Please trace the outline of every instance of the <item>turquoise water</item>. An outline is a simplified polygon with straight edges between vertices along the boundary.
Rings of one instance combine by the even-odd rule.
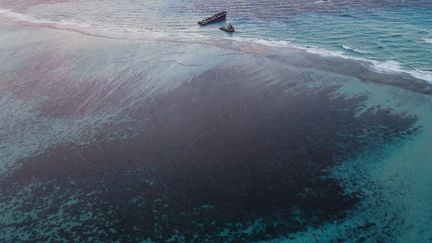
[[[305,46],[321,47],[333,51],[335,55],[342,55],[379,61],[376,68],[381,71],[389,71],[408,70],[418,77],[432,81],[432,9],[428,8],[404,7],[393,7],[374,10],[349,10],[338,13],[327,14],[319,13],[308,13],[300,15],[283,22],[276,21],[261,25],[258,31],[252,31],[255,34],[241,33],[252,38],[257,38],[256,33],[260,33],[260,37],[268,40],[287,41]],[[245,29],[255,24],[247,23]]]
[[[430,1],[388,1],[384,2],[374,1],[256,1],[227,1],[221,0],[209,2],[201,1],[138,1],[134,0],[124,1],[113,0],[93,1],[63,1],[53,4],[27,4],[23,1],[10,1],[2,0],[0,4],[0,13],[30,22],[52,24],[91,33],[102,33],[109,36],[132,37],[162,37],[169,39],[187,37],[198,40],[202,37],[220,39],[227,38],[254,41],[271,45],[282,45],[308,47],[310,51],[324,55],[334,55],[361,59],[372,60],[371,67],[380,72],[390,72],[405,71],[416,77],[432,82],[432,7]],[[227,35],[216,30],[221,24],[201,28],[194,23],[199,20],[221,10],[228,10],[228,22],[232,22],[237,28],[235,35]]]

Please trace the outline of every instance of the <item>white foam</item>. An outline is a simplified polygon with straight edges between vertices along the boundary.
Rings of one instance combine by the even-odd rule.
[[[313,2],[316,4],[323,4],[329,2],[326,0],[319,0],[317,1]]]
[[[432,83],[432,72],[417,69],[411,70],[402,69],[401,64],[394,60],[390,60],[383,62],[373,61],[371,60],[369,61],[373,64],[372,69],[377,72],[382,73],[406,73],[418,79],[424,80],[429,82]]]
[[[337,57],[347,59],[355,59],[345,55],[343,52],[325,49],[317,47],[307,46],[305,47],[299,47],[302,49],[308,52],[309,53],[319,55],[325,57]]]
[[[362,50],[348,46],[349,45],[342,45],[341,47],[346,50],[352,52],[359,54],[365,54],[366,52]]]
[[[15,12],[5,9],[0,9],[0,15],[17,21],[21,21],[41,25],[47,25],[55,28],[66,29],[83,33],[88,33],[90,36],[93,33],[101,34],[101,36],[109,36],[123,38],[125,34],[128,35],[126,39],[134,39],[138,40],[143,38],[156,40],[173,39],[170,34],[166,33],[144,31],[141,29],[120,29],[116,35],[116,29],[109,26],[99,26],[95,27],[90,24],[76,21],[70,21],[62,20],[56,21],[38,18],[30,15]],[[326,49],[318,47],[300,45],[287,41],[251,38],[232,37],[224,39],[245,42],[251,42],[273,47],[284,47],[300,49],[310,53],[326,57],[336,57],[346,59],[361,61],[370,64],[370,68],[374,71],[384,73],[405,73],[410,75],[413,77],[427,81],[432,83],[432,72],[417,69],[411,70],[407,70],[401,67],[400,64],[392,60],[383,62],[347,55],[344,52]],[[361,54],[365,52],[342,44],[342,48]],[[428,43],[432,43],[432,39],[424,39]],[[200,39],[198,34],[194,38]],[[185,40],[189,36],[185,36]],[[175,37],[180,39],[180,36]],[[203,35],[202,38],[206,39]]]
[[[407,71],[410,75],[419,79],[425,80],[431,83],[432,83],[432,72],[428,71],[418,70],[420,69],[414,69],[416,70],[408,71]]]
[[[47,19],[38,18],[34,16],[26,14],[18,13],[10,10],[4,9],[0,9],[0,16],[1,16],[18,21],[24,22],[32,24],[43,25],[48,25],[56,27],[56,26],[71,27],[77,27],[88,28],[93,27],[89,24],[80,22],[72,21],[61,20],[55,21]]]
[[[425,42],[431,44],[432,44],[432,38],[430,39],[424,39]]]
[[[77,32],[85,35],[101,37],[113,39],[142,40],[169,40],[173,36],[167,33],[157,32],[130,27],[126,28],[105,24],[103,25],[95,23],[88,23],[80,21],[70,20],[53,20],[36,17],[32,15],[20,13],[5,9],[0,9],[0,17],[4,17],[13,20],[11,21],[21,22],[32,25],[47,27],[57,29]]]
[[[264,39],[243,38],[237,37],[235,38],[231,38],[232,40],[256,43],[272,47],[285,47],[299,49],[303,50],[309,53],[318,55],[324,57],[335,57],[350,60],[354,60],[369,64],[368,67],[373,71],[380,73],[403,73],[408,74],[413,77],[419,79],[432,83],[432,72],[417,69],[409,70],[404,69],[400,64],[400,63],[394,60],[388,60],[383,62],[365,58],[361,57],[356,57],[348,55],[341,51],[331,50],[313,46],[307,46],[295,44],[287,41],[263,40]],[[353,49],[347,46],[342,46],[346,49]],[[361,50],[355,50],[359,52]]]
[[[374,63],[373,67],[376,72],[383,73],[391,73],[400,72],[402,69],[400,65],[397,61],[393,60],[387,60],[389,61],[379,62],[372,62]]]
[[[276,47],[293,47],[295,46],[291,43],[287,41],[274,40],[268,39],[247,38],[242,37],[228,37],[223,39],[232,40],[242,42],[246,42],[260,44],[265,46]]]

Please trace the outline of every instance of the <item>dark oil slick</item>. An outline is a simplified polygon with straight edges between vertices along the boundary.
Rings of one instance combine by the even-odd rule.
[[[346,192],[342,184],[328,176],[328,171],[345,159],[352,158],[366,150],[378,152],[383,146],[408,137],[417,131],[415,116],[394,112],[386,108],[377,107],[358,113],[367,99],[366,95],[346,96],[338,92],[339,86],[306,87],[307,80],[297,80],[289,75],[276,76],[277,83],[250,82],[260,76],[250,71],[257,65],[238,64],[211,69],[173,90],[136,104],[130,111],[131,120],[126,123],[106,126],[98,130],[99,136],[94,142],[85,145],[70,143],[58,144],[35,156],[21,160],[22,166],[12,173],[0,177],[0,213],[9,213],[18,221],[0,222],[0,228],[22,232],[14,236],[12,240],[45,241],[67,239],[82,241],[107,241],[135,242],[142,240],[179,242],[239,242],[255,240],[269,240],[344,219],[358,204],[364,196],[361,192]],[[137,134],[124,139],[112,140],[105,137],[105,132],[112,129],[125,130],[132,128]]]

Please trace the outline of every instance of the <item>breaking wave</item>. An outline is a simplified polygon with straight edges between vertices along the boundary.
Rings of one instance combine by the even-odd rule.
[[[355,54],[359,54],[361,55],[366,53],[365,51],[351,47],[347,45],[342,45],[341,47],[346,50],[350,52],[357,53]]]
[[[126,29],[117,29],[112,27],[95,25],[79,21],[61,20],[53,20],[41,18],[0,8],[0,16],[6,17],[15,21],[47,27],[62,29],[73,31],[88,35],[112,38],[148,40],[171,41],[176,40],[192,42],[208,42],[209,38],[205,35],[201,35],[195,32],[188,32],[182,35],[164,33],[146,30],[130,28]],[[227,37],[221,39],[226,39],[241,42],[250,42],[272,47],[282,47],[300,49],[312,54],[315,54],[324,57],[334,57],[359,61],[366,63],[370,70],[380,73],[401,73],[408,74],[414,78],[423,80],[432,83],[432,72],[418,69],[410,69],[403,68],[396,60],[379,61],[362,57],[358,57],[358,55],[363,55],[367,52],[345,45],[340,45],[343,49],[356,55],[357,56],[350,55],[345,52],[327,49],[321,47],[306,45],[300,45],[289,41],[265,39],[237,37]],[[425,42],[432,43],[432,39],[425,39]]]
[[[312,54],[315,54],[324,57],[335,57],[339,58],[359,61],[367,64],[368,67],[373,71],[380,73],[401,73],[408,74],[414,78],[426,81],[432,84],[432,72],[417,69],[409,70],[403,68],[400,63],[394,60],[380,61],[369,59],[362,57],[356,57],[348,55],[341,51],[331,50],[319,47],[313,46],[308,46],[295,44],[291,42],[285,41],[262,40],[260,39],[233,38],[234,40],[252,42],[268,46],[277,47],[284,47],[300,49]],[[353,50],[355,52],[362,52],[359,50]],[[345,46],[344,49],[352,49]]]

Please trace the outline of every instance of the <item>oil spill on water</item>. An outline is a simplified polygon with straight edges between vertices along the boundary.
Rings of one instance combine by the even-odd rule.
[[[196,77],[190,82],[168,93],[160,95],[150,102],[146,100],[136,105],[130,115],[134,122],[104,128],[107,130],[133,128],[138,131],[137,135],[127,139],[112,141],[101,136],[97,142],[88,145],[64,144],[54,146],[38,156],[22,161],[23,166],[12,174],[1,178],[0,199],[2,213],[8,211],[13,219],[1,226],[10,232],[16,241],[25,235],[30,240],[71,239],[135,241],[141,239],[183,241],[230,241],[263,240],[301,231],[308,227],[318,227],[328,222],[342,219],[363,198],[360,193],[347,194],[337,180],[326,177],[328,169],[341,161],[367,149],[379,151],[382,146],[407,137],[416,132],[415,117],[404,114],[395,114],[384,108],[370,109],[358,115],[357,111],[368,97],[364,96],[347,97],[336,93],[338,86],[306,88],[290,80],[272,84],[251,84],[241,68],[227,67],[222,70],[214,69]]]

